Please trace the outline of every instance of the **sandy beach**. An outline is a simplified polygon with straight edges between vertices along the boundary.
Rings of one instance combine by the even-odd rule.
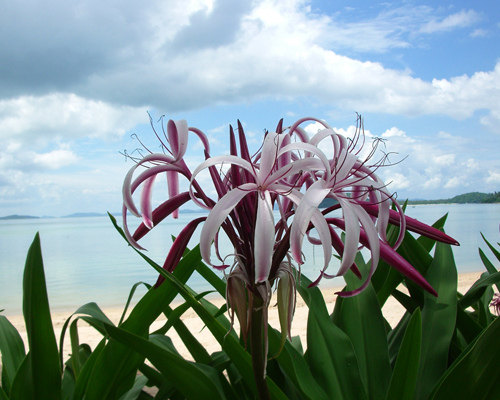
[[[219,350],[219,345],[208,330],[203,328],[203,324],[193,311],[189,310],[181,317],[184,322],[206,348],[209,353]],[[306,341],[307,313],[308,309],[300,297],[298,296],[296,309],[292,326],[292,336],[300,336],[304,346]],[[390,324],[394,326],[399,320],[405,309],[395,300],[391,297],[384,306],[383,311],[385,317]],[[100,334],[80,320],[79,325],[79,334],[81,343],[88,343],[93,349],[102,338]],[[464,294],[468,289],[480,276],[480,272],[458,274],[458,290]],[[72,311],[63,311],[53,310],[52,319],[57,340],[66,319],[71,315]],[[27,344],[25,325],[22,315],[14,315],[7,317],[16,328]],[[322,290],[329,312],[332,311],[337,297],[335,293],[339,288],[324,288]],[[173,329],[170,336],[179,352],[189,360],[190,355]],[[269,312],[269,321],[272,326],[278,328],[279,324],[276,302],[272,300]],[[103,308],[104,313],[115,323],[119,321],[123,308]],[[64,354],[68,355],[71,351],[69,344],[69,337],[65,338]],[[164,317],[157,320],[152,326],[153,330],[161,326],[165,321]],[[223,299],[214,299],[213,303],[219,306],[223,304]]]

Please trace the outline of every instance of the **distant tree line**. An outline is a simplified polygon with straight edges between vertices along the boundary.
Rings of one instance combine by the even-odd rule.
[[[488,193],[474,192],[470,192],[446,199],[428,200],[409,200],[407,204],[438,204],[455,203],[462,204],[473,203],[477,204],[482,203],[500,203],[500,192]],[[326,208],[331,206],[337,203],[334,199],[327,198],[320,204],[320,208]]]
[[[411,200],[407,203],[412,204],[432,204],[455,203],[461,204],[472,203],[500,203],[500,192],[488,193],[474,192],[470,192],[446,199],[430,200]]]

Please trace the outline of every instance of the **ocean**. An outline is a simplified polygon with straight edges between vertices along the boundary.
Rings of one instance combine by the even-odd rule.
[[[26,253],[36,233],[40,234],[50,304],[52,309],[74,309],[90,301],[96,301],[101,307],[118,306],[124,305],[131,287],[135,283],[141,281],[152,283],[156,280],[156,272],[140,258],[115,230],[108,217],[81,217],[77,218],[49,218],[0,221],[0,307],[7,314],[18,314],[22,308],[22,282]],[[446,232],[460,242],[460,246],[453,249],[459,272],[483,271],[483,267],[478,254],[479,245],[490,255],[480,236],[481,231],[491,243],[499,242],[500,204],[440,204],[407,206],[407,215],[430,224],[448,212],[449,216],[445,228]],[[170,219],[159,224],[141,243],[146,248],[149,256],[161,265],[171,244],[171,235],[177,235],[187,222],[202,214],[184,213],[176,220]],[[321,249],[308,247],[304,251],[306,259],[302,272],[311,278],[316,278],[321,264]],[[189,284],[198,291],[208,289],[199,277],[193,277]],[[343,281],[338,279],[333,284],[341,286]],[[331,281],[324,281],[322,285],[332,285]],[[139,289],[138,296],[146,290]],[[197,242],[196,236],[190,245]]]

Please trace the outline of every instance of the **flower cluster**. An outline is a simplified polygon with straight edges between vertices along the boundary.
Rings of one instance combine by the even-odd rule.
[[[232,311],[236,313],[244,332],[248,319],[248,305],[254,295],[268,302],[272,285],[278,284],[278,290],[285,294],[279,303],[287,316],[285,325],[289,330],[295,293],[294,264],[298,267],[303,263],[302,250],[304,238],[322,248],[324,262],[314,285],[321,279],[341,276],[350,270],[360,275],[355,263],[355,257],[361,245],[372,253],[369,274],[356,290],[340,292],[342,296],[354,296],[367,286],[380,258],[430,292],[436,293],[421,275],[395,251],[402,241],[406,228],[444,242],[457,243],[438,230],[407,217],[376,172],[385,163],[385,157],[373,163],[376,144],[365,159],[360,156],[365,140],[361,119],[358,118],[356,134],[350,140],[337,133],[324,121],[314,118],[302,118],[287,128],[280,120],[275,132],[265,132],[261,149],[251,155],[242,125],[238,122],[236,133],[230,126],[230,155],[211,156],[208,140],[204,133],[187,125],[186,121],[168,121],[161,134],[155,131],[164,151],[158,154],[152,153],[137,161],[126,176],[123,187],[123,215],[125,232],[131,244],[139,248],[138,240],[170,213],[175,216],[181,206],[190,201],[209,211],[208,216],[192,220],[176,238],[165,260],[164,269],[173,271],[196,228],[203,223],[200,239],[200,249],[203,260],[218,269],[227,271],[228,302]],[[197,136],[204,146],[205,161],[191,171],[183,159],[191,135]],[[153,211],[151,197],[155,177],[166,174],[170,197]],[[127,210],[144,221],[132,235],[127,228]],[[234,250],[231,254],[220,254],[219,236],[222,231],[229,239]],[[389,224],[399,225],[399,236],[393,245],[387,241],[386,232]],[[202,171],[208,171],[213,186],[202,188],[197,179]],[[333,273],[329,272],[333,250],[341,258],[340,267]],[[310,138],[303,126],[313,122],[322,127]],[[188,191],[179,192],[179,176],[189,181]],[[132,196],[141,185],[142,190],[139,211]],[[331,207],[322,210],[318,207],[326,199],[334,200]],[[136,176],[136,171],[140,166],[146,169]]]

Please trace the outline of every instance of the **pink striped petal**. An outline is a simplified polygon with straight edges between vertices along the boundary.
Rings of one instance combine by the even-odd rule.
[[[152,188],[156,175],[153,175],[146,180],[143,186],[142,194],[141,199],[141,211],[144,224],[150,229],[153,229],[152,215],[151,198]]]
[[[177,121],[169,120],[167,126],[167,133],[170,146],[174,157],[176,161],[181,159],[184,155],[186,151],[187,147],[188,139],[188,126],[186,120],[181,120]]]
[[[169,198],[172,198],[176,196],[179,192],[179,180],[178,173],[173,171],[167,171],[166,176],[167,174],[167,178],[168,192]],[[178,213],[179,215],[178,209],[172,213],[173,218],[178,218]]]

